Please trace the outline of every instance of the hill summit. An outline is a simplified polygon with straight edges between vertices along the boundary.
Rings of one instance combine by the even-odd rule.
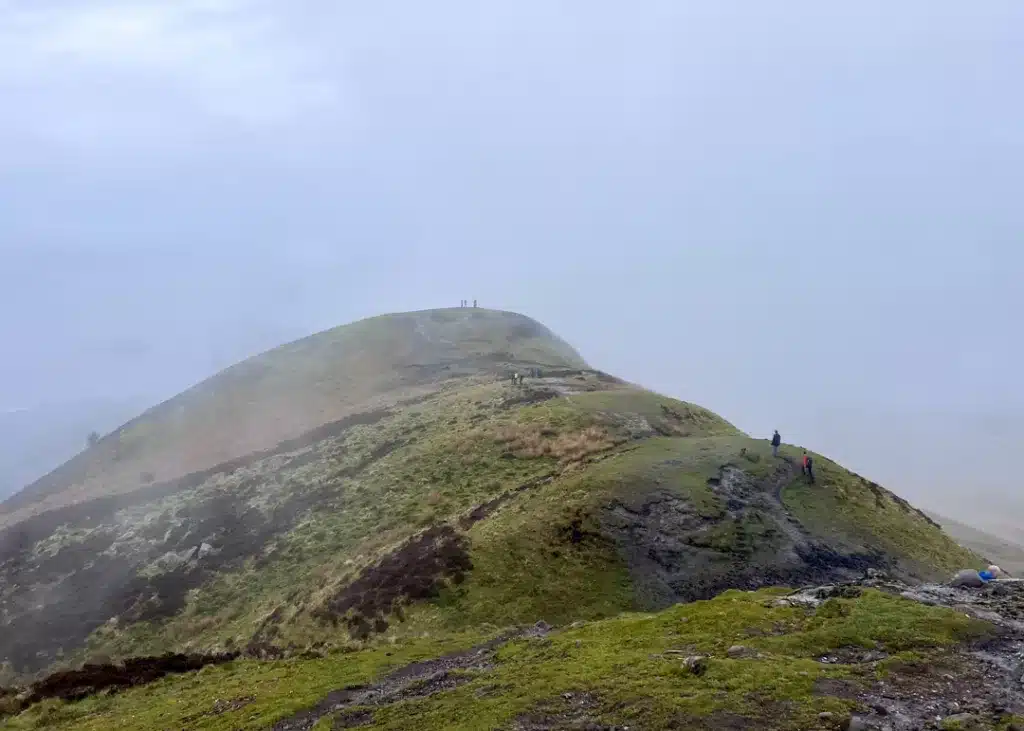
[[[841,581],[876,570],[913,583],[980,561],[905,500],[823,457],[816,457],[817,483],[808,485],[797,463],[802,450],[787,444],[775,458],[766,440],[752,438],[701,406],[656,394],[590,367],[571,347],[538,323],[521,315],[470,307],[380,316],[300,340],[234,366],[135,419],[4,504],[5,527],[0,534],[0,655],[10,675],[23,677],[74,662],[170,652],[239,653],[256,658],[419,642],[426,637],[481,637],[513,625],[589,621],[714,597],[726,590]]]
[[[313,429],[431,392],[438,381],[526,367],[573,368],[587,367],[578,354],[541,324],[519,314],[475,308],[454,308],[378,316],[304,338],[237,364],[143,414],[106,436],[94,447],[0,504],[0,525],[13,523],[30,513],[105,495],[129,493],[153,482],[176,479],[261,450],[276,448],[282,441],[301,437]]]

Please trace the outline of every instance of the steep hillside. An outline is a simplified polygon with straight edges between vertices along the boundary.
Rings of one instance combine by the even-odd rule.
[[[123,399],[95,399],[68,403],[44,405],[0,414],[0,501],[13,494],[85,448],[87,435],[96,430],[102,433],[114,428],[144,408],[146,403],[137,398]]]
[[[909,581],[942,576],[982,559],[954,543],[929,518],[892,493],[818,456],[816,485],[807,484],[796,465],[802,450],[785,445],[776,459],[765,440],[754,440],[706,409],[641,389],[589,367],[565,344],[529,319],[508,313],[445,310],[374,318],[270,353],[217,376],[119,430],[138,435],[132,452],[116,462],[101,449],[92,463],[112,480],[88,489],[59,489],[41,504],[21,495],[15,523],[0,532],[0,654],[13,678],[82,661],[179,651],[240,653],[256,659],[387,645],[406,658],[492,637],[503,627],[543,621],[557,625],[610,618],[629,611],[660,611],[680,601],[708,600],[726,590],[838,581],[878,569]],[[149,457],[204,440],[242,446],[218,435],[237,422],[250,432],[285,437],[221,465],[187,461],[202,468],[183,477],[142,486],[115,482],[123,461],[140,470]],[[315,409],[314,413],[262,428],[286,402]],[[36,498],[74,472],[67,466],[34,486]],[[541,371],[512,385],[509,369]]]
[[[145,413],[104,438],[96,447],[83,453],[0,505],[0,526],[16,522],[27,515],[104,495],[129,493],[150,484],[175,479],[268,448],[321,426],[431,392],[443,380],[519,367],[578,368],[586,366],[575,351],[535,321],[516,314],[472,308],[455,308],[374,317],[300,340],[238,364]]]
[[[1024,547],[1018,544],[947,517],[931,513],[931,517],[938,522],[949,535],[961,545],[988,558],[1004,570],[1016,576],[1024,575]]]

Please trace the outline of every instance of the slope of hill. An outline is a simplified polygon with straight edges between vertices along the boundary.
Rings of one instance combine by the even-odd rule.
[[[129,493],[154,481],[172,480],[271,447],[321,426],[428,392],[438,381],[521,365],[580,368],[585,364],[573,350],[538,323],[519,315],[479,309],[461,308],[379,316],[296,341],[236,365],[147,412],[105,437],[95,448],[81,454],[0,505],[0,525],[15,523],[26,515],[102,495]]]
[[[91,432],[105,433],[121,424],[144,407],[139,399],[95,399],[70,403],[46,405],[0,413],[0,500],[13,494],[85,448],[87,435]]]
[[[929,512],[930,516],[941,525],[948,534],[961,545],[970,550],[986,557],[1006,571],[1016,576],[1024,575],[1024,547],[1018,544],[979,529],[940,515]]]
[[[680,601],[709,599],[728,589],[836,581],[879,569],[908,580],[936,577],[983,560],[950,540],[928,517],[888,491],[819,456],[817,485],[807,485],[796,466],[800,450],[789,445],[774,459],[765,440],[753,440],[710,411],[633,386],[587,366],[571,348],[534,321],[515,314],[469,310],[441,310],[376,318],[308,339],[235,367],[130,423],[79,463],[69,463],[14,501],[0,537],[0,656],[17,675],[92,659],[178,651],[243,652],[252,657],[352,649],[386,643],[406,658],[490,636],[503,627],[542,620],[559,625],[614,617],[626,611],[659,611]],[[122,478],[171,458],[183,454],[180,478],[141,484]],[[513,386],[506,373],[538,367],[540,375]],[[255,438],[227,439],[222,433],[237,424]]]

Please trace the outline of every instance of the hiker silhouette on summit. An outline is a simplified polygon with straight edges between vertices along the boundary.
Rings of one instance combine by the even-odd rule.
[[[781,443],[781,438],[779,433],[777,429],[776,429],[771,440],[772,451],[773,457],[778,458],[778,453],[779,447]]]

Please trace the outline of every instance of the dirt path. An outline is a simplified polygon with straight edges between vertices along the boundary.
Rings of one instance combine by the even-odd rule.
[[[374,709],[404,700],[425,698],[457,687],[472,680],[474,672],[483,672],[493,667],[492,660],[495,651],[510,640],[525,636],[542,637],[551,629],[545,624],[539,623],[532,628],[511,632],[465,651],[427,661],[415,662],[393,671],[376,682],[368,685],[350,686],[333,691],[318,704],[280,721],[273,727],[273,731],[307,731],[325,716],[334,716],[333,728],[352,728],[369,725],[374,722]]]

